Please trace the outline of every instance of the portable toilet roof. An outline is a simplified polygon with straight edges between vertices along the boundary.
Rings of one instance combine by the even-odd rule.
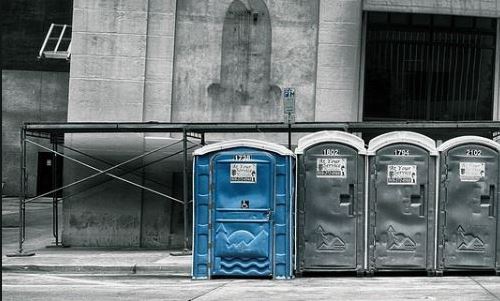
[[[281,145],[269,142],[259,140],[249,139],[237,139],[235,140],[229,140],[207,145],[194,151],[192,155],[197,156],[204,155],[213,152],[220,151],[226,149],[241,147],[246,147],[259,149],[269,151],[280,155],[287,156],[291,156],[295,157],[295,155],[292,151],[285,147]]]
[[[300,138],[298,142],[298,146],[295,151],[296,154],[303,154],[306,149],[314,145],[322,143],[333,142],[341,143],[347,145],[352,146],[358,150],[358,154],[364,155],[366,154],[366,150],[364,142],[362,139],[352,134],[340,131],[322,131],[313,133]]]
[[[500,152],[500,144],[490,139],[484,138],[485,137],[473,136],[461,136],[446,141],[437,148],[439,152],[443,152],[446,151],[451,148],[462,144],[479,144],[491,147],[495,149],[499,152]]]
[[[405,131],[393,131],[378,136],[369,141],[367,155],[375,155],[377,151],[381,148],[391,144],[398,143],[407,143],[416,145],[421,147],[427,150],[431,156],[437,156],[438,152],[436,148],[436,144],[434,140],[424,135],[415,132]]]

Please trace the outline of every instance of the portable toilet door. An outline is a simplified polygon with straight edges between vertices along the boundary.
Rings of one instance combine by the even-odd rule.
[[[355,135],[338,131],[322,131],[305,136],[298,141],[298,146],[295,152],[297,156],[297,229],[296,233],[297,253],[297,272],[342,271],[355,271],[359,274],[364,273],[364,204],[365,162],[366,149],[363,140]]]
[[[441,155],[440,166],[440,182],[438,247],[438,272],[454,270],[496,270],[497,275],[500,271],[500,225],[498,218],[500,212],[498,203],[500,180],[500,144],[486,138],[474,136],[463,136],[446,141],[438,149]]]
[[[384,134],[373,138],[369,143],[368,150],[370,175],[369,196],[368,200],[370,211],[368,233],[369,244],[368,257],[370,275],[377,271],[400,271],[423,270],[431,274],[435,271],[435,197],[437,152],[434,141],[428,137],[414,132],[398,131]]]
[[[294,154],[286,148],[276,144],[253,140],[241,139],[212,144],[194,151],[194,180],[193,267],[192,274],[195,279],[210,278],[214,276],[261,277],[270,277],[287,279],[293,277],[293,232],[294,178],[293,174]]]

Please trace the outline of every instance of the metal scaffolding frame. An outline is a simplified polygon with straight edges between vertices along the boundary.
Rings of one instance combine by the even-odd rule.
[[[280,123],[160,123],[156,122],[138,123],[115,122],[97,123],[93,122],[83,123],[26,123],[21,127],[20,140],[21,149],[20,168],[19,223],[19,247],[16,253],[7,256],[31,256],[35,253],[23,251],[23,244],[26,239],[26,204],[45,196],[52,195],[53,213],[53,234],[56,246],[60,246],[58,222],[58,204],[62,199],[57,198],[56,192],[75,186],[101,175],[105,175],[111,178],[92,187],[103,184],[110,180],[115,179],[183,205],[183,214],[184,254],[188,254],[189,235],[188,230],[188,215],[190,203],[188,180],[190,171],[188,151],[195,147],[205,144],[205,135],[209,133],[286,133],[288,137],[288,146],[291,150],[292,133],[306,133],[324,130],[337,130],[367,134],[383,131],[402,130],[410,130],[430,135],[449,133],[455,131],[456,135],[475,134],[491,136],[499,135],[500,129],[500,121],[485,121],[483,122],[331,122],[327,123],[307,122],[290,124]],[[161,146],[119,163],[113,163],[96,157],[74,148],[63,145],[63,135],[72,133],[182,133],[182,139],[172,144]],[[56,174],[57,167],[56,160],[53,160],[53,190],[28,199],[26,191],[27,183],[27,143],[38,147],[95,171],[96,173],[68,184],[57,187]],[[183,166],[183,195],[182,200],[173,197],[153,189],[126,179],[122,176],[182,153]],[[117,170],[124,170],[122,166],[182,142],[182,150],[132,169],[126,170],[119,175],[110,172]],[[91,159],[110,165],[108,169],[100,169],[59,151],[59,146]],[[51,149],[26,137],[50,139]],[[189,138],[199,139],[201,143],[193,143]],[[62,198],[68,198],[80,192],[76,192]]]

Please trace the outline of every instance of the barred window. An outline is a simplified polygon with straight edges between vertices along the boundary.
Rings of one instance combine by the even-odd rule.
[[[496,19],[489,18],[420,14],[369,12],[367,18],[365,65],[364,120],[432,120],[441,121],[491,120],[493,107],[495,43],[496,39]]]

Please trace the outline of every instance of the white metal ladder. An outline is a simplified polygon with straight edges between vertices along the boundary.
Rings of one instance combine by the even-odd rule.
[[[40,50],[38,58],[43,58],[64,59],[69,60],[71,55],[71,26],[66,24],[58,24],[52,23],[47,34]]]

